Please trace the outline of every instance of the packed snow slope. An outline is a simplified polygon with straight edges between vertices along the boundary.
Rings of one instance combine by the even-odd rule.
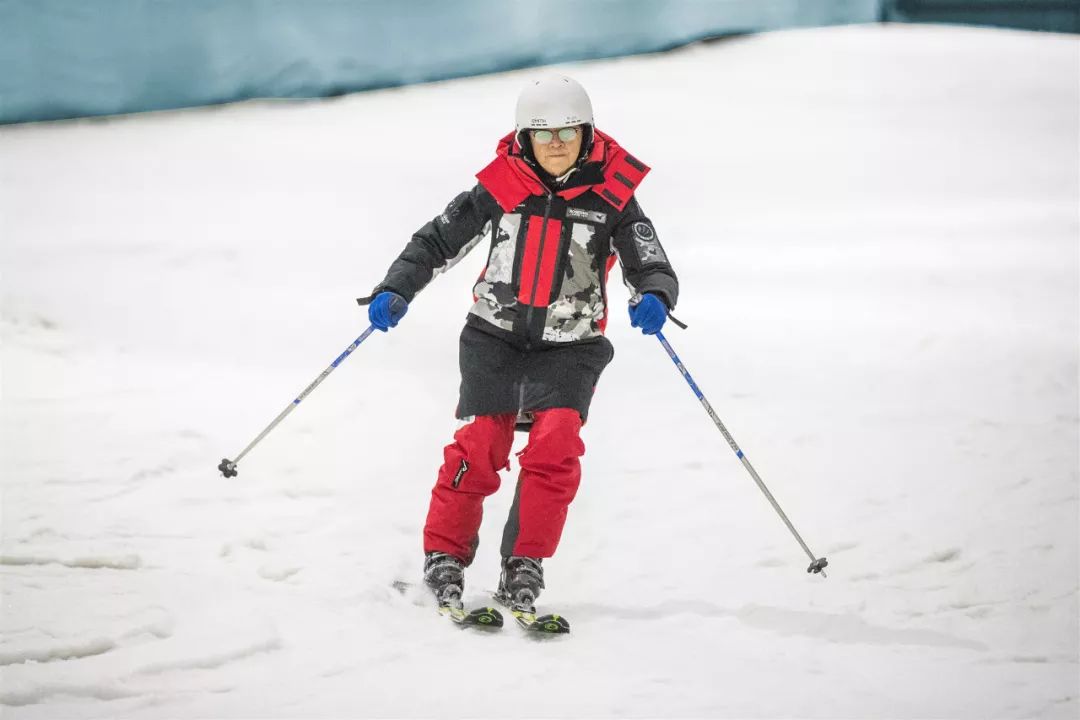
[[[412,232],[467,186],[507,130],[526,71],[308,103],[267,103],[116,119],[6,128],[0,133],[3,215],[3,588],[0,711],[5,718],[655,717],[1072,718],[1078,716],[1078,86],[1080,38],[1004,31],[884,25],[750,36],[660,55],[566,67],[592,91],[600,126],[655,169],[639,192],[682,279],[679,315],[691,328],[667,332],[683,361],[813,550],[831,560],[828,579],[804,573],[808,562],[656,341],[628,328],[625,290],[614,276],[610,330],[617,357],[601,381],[587,428],[583,483],[540,604],[569,616],[574,633],[560,642],[534,643],[513,627],[493,637],[461,632],[390,583],[417,577],[428,493],[455,422],[457,338],[484,255],[479,250],[421,293],[397,331],[371,337],[241,463],[237,479],[217,473],[367,326],[353,299],[370,291]],[[467,595],[474,604],[496,585],[498,538],[515,481],[490,500]]]

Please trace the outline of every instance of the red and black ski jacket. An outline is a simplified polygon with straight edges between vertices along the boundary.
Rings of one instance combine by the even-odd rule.
[[[678,281],[652,224],[634,197],[634,191],[650,169],[598,130],[588,158],[562,182],[549,187],[524,158],[512,132],[499,142],[496,159],[477,174],[478,185],[453,199],[443,213],[417,231],[374,292],[392,290],[410,302],[434,275],[449,269],[485,239],[490,241],[486,265],[475,285],[468,324],[496,335],[507,335],[530,346],[572,343],[602,336],[608,316],[607,276],[617,257],[621,264],[623,276],[632,293],[656,293],[673,310],[678,296]]]

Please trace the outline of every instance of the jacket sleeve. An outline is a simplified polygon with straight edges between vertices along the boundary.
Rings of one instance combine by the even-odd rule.
[[[669,310],[673,310],[678,298],[678,279],[658,239],[652,223],[643,213],[636,197],[631,199],[615,222],[612,232],[612,246],[618,257],[625,282],[634,294],[655,293],[663,299]]]
[[[382,291],[394,291],[409,302],[438,274],[452,267],[489,234],[494,200],[478,183],[472,190],[460,194],[449,203],[444,211],[417,231],[401,253],[391,265],[384,279],[372,292],[372,297]]]

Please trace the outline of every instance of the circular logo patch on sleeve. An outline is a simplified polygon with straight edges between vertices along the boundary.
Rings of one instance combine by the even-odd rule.
[[[637,250],[642,264],[653,262],[667,262],[666,256],[657,239],[654,229],[649,222],[640,221],[633,224],[632,229]]]
[[[636,239],[643,241],[655,241],[655,231],[647,222],[637,222],[632,226]]]

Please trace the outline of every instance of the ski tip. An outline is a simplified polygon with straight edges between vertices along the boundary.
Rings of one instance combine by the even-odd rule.
[[[472,623],[494,629],[502,627],[504,622],[501,613],[494,608],[486,607],[476,609],[469,613],[469,617]]]
[[[538,616],[533,620],[523,625],[524,628],[530,632],[545,636],[552,635],[565,635],[570,633],[570,625],[567,619],[561,615],[553,614]]]
[[[473,628],[479,630],[497,630],[503,627],[503,618],[500,612],[493,608],[483,607],[470,610],[448,606],[444,606],[440,609],[440,613],[450,617],[454,623],[460,626]]]

